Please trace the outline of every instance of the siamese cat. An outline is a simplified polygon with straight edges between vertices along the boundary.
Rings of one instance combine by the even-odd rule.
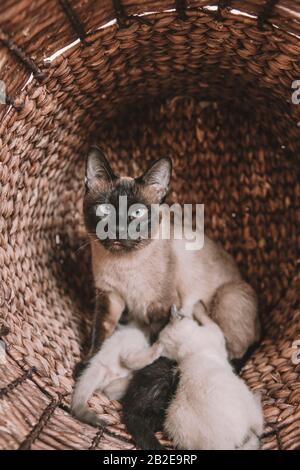
[[[117,325],[124,310],[128,310],[132,319],[149,330],[149,334],[155,337],[168,321],[172,304],[190,314],[200,299],[208,305],[209,314],[218,324],[224,333],[230,358],[241,358],[251,344],[258,340],[260,333],[256,295],[250,285],[243,281],[233,258],[213,241],[205,236],[203,249],[197,250],[186,250],[186,239],[151,237],[132,237],[130,231],[126,232],[126,222],[136,222],[149,228],[149,232],[156,234],[160,229],[160,219],[153,222],[151,207],[162,204],[168,192],[171,178],[172,164],[170,158],[162,158],[152,164],[144,174],[136,178],[119,176],[114,173],[103,153],[96,147],[92,147],[88,155],[86,167],[86,192],[83,206],[85,225],[91,241],[92,265],[96,294],[96,301],[89,358],[98,352],[104,340],[111,336]],[[98,236],[98,228],[112,213],[115,208],[115,232],[111,235],[108,228],[106,237],[102,238]],[[126,196],[128,211],[124,214],[121,208],[120,198]]]
[[[93,355],[99,348],[104,339],[110,336],[116,327],[124,309],[127,308],[131,316],[135,321],[148,326],[152,333],[158,333],[168,320],[171,307],[174,303],[179,309],[191,314],[195,305],[200,299],[208,306],[209,314],[221,328],[224,333],[230,358],[241,358],[250,345],[258,339],[260,334],[260,326],[257,311],[257,300],[254,290],[242,279],[236,264],[231,256],[216,243],[207,237],[204,238],[204,247],[199,250],[186,250],[186,239],[176,239],[171,235],[170,240],[159,237],[131,237],[129,232],[124,234],[124,222],[138,222],[147,226],[152,233],[159,232],[160,224],[153,226],[151,214],[151,206],[162,204],[169,189],[172,166],[170,158],[162,158],[154,163],[143,175],[137,178],[117,176],[112,170],[105,156],[97,147],[93,147],[88,154],[86,169],[86,192],[83,205],[85,224],[91,240],[92,262],[93,274],[97,295],[90,354]],[[111,238],[108,230],[106,239],[98,239],[97,228],[109,215],[113,207],[116,211],[115,232]],[[120,196],[127,198],[128,212],[120,217]]]
[[[127,367],[133,369],[139,369],[152,363],[160,353],[170,359],[177,361],[180,375],[179,383],[173,399],[167,408],[164,425],[164,430],[177,448],[189,450],[254,450],[259,448],[259,438],[263,430],[263,419],[260,398],[252,394],[242,379],[235,375],[229,362],[223,333],[216,323],[207,316],[200,302],[194,308],[194,316],[202,325],[197,324],[191,316],[187,317],[174,306],[169,324],[162,330],[156,343],[138,355],[128,352],[123,354],[122,360]],[[142,445],[149,445],[153,448],[159,448],[159,443],[153,443],[157,438],[150,432],[148,438],[144,428],[144,438]]]

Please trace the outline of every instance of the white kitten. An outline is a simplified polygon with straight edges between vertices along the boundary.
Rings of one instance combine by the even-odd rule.
[[[180,369],[180,379],[177,391],[166,413],[166,418],[164,427],[167,434],[178,448],[196,450],[259,449],[259,438],[263,429],[263,420],[260,399],[251,392],[243,381],[235,375],[228,361],[224,336],[221,330],[205,313],[202,304],[198,303],[194,312],[195,317],[203,326],[198,325],[192,318],[184,317],[175,313],[174,308],[171,321],[161,332],[157,343],[136,358],[128,354],[123,358],[126,365],[132,369],[147,365],[155,359],[159,353],[177,361]]]
[[[89,409],[87,402],[95,391],[99,390],[103,392],[111,399],[119,400],[125,392],[131,377],[132,373],[121,361],[121,357],[125,352],[131,354],[134,358],[141,351],[149,347],[149,342],[143,331],[134,324],[131,323],[127,325],[119,325],[111,337],[104,341],[99,352],[94,355],[76,383],[73,395],[71,409],[73,414],[82,421],[94,425],[99,425],[101,422],[96,413]]]

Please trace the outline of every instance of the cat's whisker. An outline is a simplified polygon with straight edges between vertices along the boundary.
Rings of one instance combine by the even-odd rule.
[[[77,248],[75,251],[76,254],[81,250],[87,246],[90,245],[91,241],[90,240],[86,242]]]
[[[75,253],[77,253],[81,250],[90,245],[98,242],[97,236],[96,238],[93,234],[90,234],[90,238],[84,243],[75,250]]]

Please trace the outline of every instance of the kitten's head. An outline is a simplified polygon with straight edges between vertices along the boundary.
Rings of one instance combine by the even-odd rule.
[[[187,355],[192,354],[211,351],[213,354],[223,358],[227,358],[224,335],[219,328],[214,329],[208,326],[200,326],[198,321],[197,321],[191,316],[176,315],[171,314],[169,323],[167,325],[161,332],[159,336],[159,340],[164,346],[164,354],[168,357],[179,361],[185,358]]]
[[[158,160],[141,176],[137,178],[125,177],[120,177],[113,172],[105,156],[96,146],[90,150],[87,160],[86,171],[86,193],[84,199],[84,216],[86,228],[91,236],[96,239],[108,250],[114,252],[125,252],[141,248],[151,242],[151,234],[158,230],[157,219],[153,215],[158,205],[162,203],[169,189],[172,167],[171,161],[168,157]]]
[[[164,346],[164,351],[167,356],[176,360],[180,360],[187,354],[194,351],[196,345],[196,349],[200,343],[195,337],[198,332],[198,326],[194,320],[190,317],[184,316],[176,316],[171,315],[169,323],[166,326],[160,333],[159,340]]]

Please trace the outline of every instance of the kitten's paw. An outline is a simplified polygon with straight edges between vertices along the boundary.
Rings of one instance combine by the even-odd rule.
[[[163,354],[164,348],[162,344],[158,342],[152,346],[152,356],[153,360],[155,360],[157,359]]]
[[[89,424],[96,427],[100,426],[101,427],[103,426],[103,422],[100,418],[96,413],[95,411],[91,410],[87,407],[82,405],[83,406],[73,407],[71,410],[72,415],[74,416],[82,422]]]
[[[193,312],[193,306],[190,306],[182,308],[179,310],[179,316],[180,314],[181,318],[185,317],[192,318]]]
[[[132,352],[132,351],[128,353],[123,353],[120,358],[122,365],[129,369],[135,369],[137,361],[137,352]]]

